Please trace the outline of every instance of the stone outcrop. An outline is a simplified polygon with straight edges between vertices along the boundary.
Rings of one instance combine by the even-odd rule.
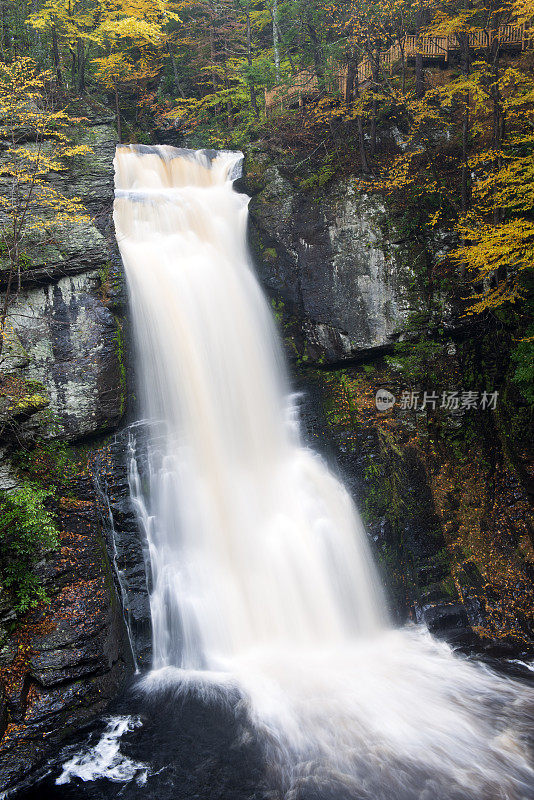
[[[92,218],[91,222],[54,229],[52,241],[37,240],[26,248],[25,257],[28,263],[22,274],[22,288],[10,304],[7,325],[17,343],[16,360],[2,367],[6,373],[11,366],[24,378],[41,381],[45,386],[50,402],[48,409],[63,436],[72,440],[115,429],[124,409],[125,383],[123,322],[116,296],[121,283],[121,268],[112,236],[111,209],[113,198],[112,160],[116,141],[116,134],[108,119],[94,118],[79,135],[81,143],[91,145],[92,152],[76,158],[65,173],[59,173],[51,179],[60,191],[82,198]]]
[[[410,313],[419,310],[419,300],[413,289],[415,255],[409,243],[403,242],[400,234],[381,200],[359,193],[350,179],[332,180],[328,186],[316,192],[299,190],[266,155],[253,154],[248,158],[245,190],[254,193],[250,205],[252,246],[261,279],[272,296],[286,305],[289,313],[297,317],[303,344],[309,357],[314,361],[333,362],[387,349],[401,333]]]
[[[97,270],[98,262],[86,261],[87,270],[75,275],[59,277],[54,282],[24,289],[11,305],[9,318],[28,357],[27,365],[19,370],[22,376],[44,383],[50,402],[48,409],[64,437],[72,440],[115,429],[122,414],[125,388],[123,373],[122,322],[102,301],[102,266]]]

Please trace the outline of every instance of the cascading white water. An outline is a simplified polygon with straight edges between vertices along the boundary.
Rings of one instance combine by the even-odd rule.
[[[154,635],[154,667],[217,668],[228,658],[254,647],[291,644],[303,646],[344,640],[349,634],[373,631],[386,620],[382,600],[360,523],[346,491],[310,452],[302,448],[284,419],[287,389],[271,315],[248,263],[245,243],[247,198],[234,192],[228,178],[240,155],[223,153],[211,164],[202,156],[177,157],[170,147],[145,155],[123,147],[117,153],[115,224],[131,292],[134,327],[137,336],[147,418],[161,422],[150,495],[152,516],[150,536],[153,589],[151,601]]]
[[[434,797],[527,798],[534,785],[511,715],[524,719],[532,699],[523,687],[454,657],[449,648],[420,631],[389,631],[383,597],[358,515],[344,487],[302,443],[289,419],[288,388],[274,323],[249,263],[246,246],[247,198],[231,189],[240,154],[220,152],[216,157],[167,147],[121,147],[116,150],[115,229],[128,280],[145,415],[150,422],[150,485],[135,498],[143,513],[149,547],[152,581],[153,671],[144,684],[151,690],[172,683],[178,693],[193,690],[222,697],[238,690],[248,701],[250,718],[265,741],[269,759],[283,770],[286,789],[309,782],[343,786],[350,796],[369,798]]]

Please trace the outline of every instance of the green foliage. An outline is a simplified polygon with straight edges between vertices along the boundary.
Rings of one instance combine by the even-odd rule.
[[[401,371],[406,380],[416,383],[423,380],[427,381],[436,381],[439,376],[439,360],[443,353],[443,345],[438,342],[424,338],[417,342],[402,342],[395,345],[393,357],[386,357],[386,363],[395,370]]]
[[[285,307],[283,301],[272,298],[271,303],[272,311],[278,325],[282,326],[284,322]]]
[[[405,494],[407,484],[405,456],[393,434],[386,430],[378,430],[378,439],[379,459],[370,459],[364,471],[366,483],[366,492],[364,500],[364,517],[368,523],[382,516],[387,519],[395,530],[399,531],[402,519],[408,511],[408,506]]]
[[[99,273],[100,277],[101,287],[108,283],[111,268],[111,264],[108,260],[108,262],[104,263],[100,269]]]
[[[367,376],[371,376],[375,374],[376,372],[376,368],[374,364],[363,364],[362,367],[363,371]]]
[[[59,439],[48,439],[40,437],[30,447],[18,450],[12,455],[12,462],[27,480],[42,486],[59,485],[73,476],[74,467],[71,460],[69,449],[66,443]]]
[[[46,594],[35,571],[35,565],[43,550],[53,549],[58,546],[58,532],[52,513],[48,511],[45,504],[53,491],[38,488],[26,482],[19,490],[0,492],[0,514],[2,518],[2,527],[0,531],[0,579],[3,587],[13,594],[16,612],[21,613],[34,607],[40,602],[48,600]]]
[[[330,156],[321,164],[315,172],[311,172],[302,180],[300,185],[304,189],[318,189],[323,187],[334,177],[338,169],[336,163],[335,165],[333,156]]]
[[[519,342],[511,353],[511,360],[515,366],[515,370],[512,377],[512,381],[518,386],[522,394],[530,406],[534,408],[534,325],[527,330],[527,335],[525,339]]]

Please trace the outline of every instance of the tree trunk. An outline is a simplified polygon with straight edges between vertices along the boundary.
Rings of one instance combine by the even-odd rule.
[[[54,64],[56,72],[58,86],[63,87],[64,83],[62,75],[58,44],[57,33],[55,26],[52,26],[52,48]]]
[[[114,90],[116,113],[117,127],[117,131],[119,144],[123,143],[122,142],[121,120],[120,116],[119,97],[116,85]]]
[[[355,83],[357,83],[357,60],[352,56],[348,61],[347,66],[347,75],[344,94],[344,99],[346,103],[350,103],[353,101],[355,94]]]
[[[8,13],[7,12],[9,0],[2,0],[2,7],[3,45],[2,50],[3,56],[3,60],[8,60],[9,53],[13,48],[13,37]]]
[[[470,128],[470,104],[469,91],[465,99],[464,117],[462,127],[462,164],[461,187],[461,205],[462,213],[466,212],[469,206],[470,200],[470,181],[469,158]],[[459,36],[462,56],[462,62],[463,72],[466,77],[470,74],[471,58],[469,43],[469,34],[466,33]]]
[[[309,10],[306,19],[306,28],[308,32],[312,47],[312,53],[315,69],[317,76],[319,89],[324,91],[325,85],[325,66],[323,60],[323,55],[317,32],[312,22]]]
[[[76,54],[75,50],[71,47],[69,47],[69,51],[71,55],[71,74],[70,83],[71,87],[74,87],[76,82],[76,75],[77,63]]]
[[[85,79],[85,69],[86,57],[84,41],[78,37],[77,44],[77,75],[78,79],[77,84],[77,90],[79,95],[82,96],[86,94]]]
[[[233,130],[233,108],[230,96],[230,83],[227,64],[228,59],[227,46],[227,42],[225,38],[223,45],[223,55],[224,61],[223,61],[225,73],[224,76],[224,82],[227,93],[226,107],[227,115],[227,121],[229,130]]]
[[[284,47],[287,58],[289,62],[292,74],[294,77],[298,72],[298,71],[292,58],[291,53],[288,47]],[[284,44],[283,36],[279,25],[276,20],[276,27],[278,34],[278,43]],[[271,13],[272,16],[272,10]]]
[[[370,171],[365,145],[365,141],[363,125],[361,116],[359,114],[357,118],[357,123],[359,146],[360,155],[362,170],[364,173],[368,174]]]
[[[5,0],[0,0],[0,20],[1,24],[0,39],[0,53],[2,61],[6,61],[7,43],[7,38],[6,34],[7,30],[6,21],[6,4]]]
[[[505,119],[501,94],[499,87],[499,67],[500,45],[498,34],[498,20],[496,20],[491,39],[491,47],[487,59],[491,65],[492,81],[491,88],[492,110],[492,134],[493,146],[496,153],[496,166],[499,170],[502,166],[501,148],[505,133],[504,129]],[[502,208],[496,205],[493,210],[493,219],[495,224],[499,224],[502,220],[503,216]]]
[[[417,52],[415,60],[416,84],[416,96],[421,99],[424,95],[425,89],[424,77],[423,64],[423,57],[421,53]]]
[[[185,99],[185,94],[181,86],[179,78],[178,71],[175,59],[171,49],[169,43],[167,43],[167,51],[169,55],[173,72],[173,82],[178,93],[182,99]]]
[[[4,242],[7,246],[10,261],[7,284],[4,295],[0,317],[0,357],[3,351],[6,324],[9,305],[11,298],[11,294],[14,275],[17,268],[19,259],[18,254],[18,248],[16,226],[14,222],[13,227],[13,246],[11,249],[4,237]]]
[[[423,97],[425,91],[425,87],[423,65],[423,58],[422,53],[419,52],[419,35],[424,23],[424,10],[421,2],[419,4],[416,15],[417,49],[415,60],[415,77],[416,75],[415,85],[416,95],[419,99]]]
[[[277,20],[278,14],[278,4],[277,0],[273,0],[272,11],[271,10],[272,19],[273,41],[275,68],[275,80],[278,85],[280,82],[280,58],[279,47],[278,24]]]
[[[0,321],[0,356],[2,355],[4,343],[6,323],[10,297],[13,278],[13,266],[11,266],[8,276],[8,280],[5,292],[4,300],[1,312]]]
[[[378,102],[375,95],[379,82],[380,60],[378,45],[371,54],[371,59],[373,90],[372,110],[371,121],[371,128],[370,133],[371,143],[370,147],[371,155],[374,156],[377,148],[377,126]]]
[[[214,96],[217,92],[217,88],[216,63],[215,44],[213,20],[210,26],[210,51],[212,75],[212,83]],[[220,107],[218,102],[214,107],[216,126],[219,130],[219,117]]]
[[[250,10],[250,0],[248,0],[246,12],[246,25],[247,29],[246,33],[247,37],[247,60],[250,70],[248,84],[249,82],[249,88],[251,100],[251,104],[255,118],[259,120],[260,114],[257,101],[256,87],[251,73],[252,71],[252,56],[251,33]]]
[[[358,73],[358,62],[357,57],[352,56],[349,60],[347,66],[347,80],[345,88],[345,101],[350,104],[359,96]],[[365,139],[362,119],[359,114],[356,119],[361,167],[363,173],[369,173],[369,167],[365,145]]]

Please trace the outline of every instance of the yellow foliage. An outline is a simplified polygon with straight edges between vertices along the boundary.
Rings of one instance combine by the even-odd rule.
[[[21,58],[10,64],[0,62],[0,137],[8,143],[0,164],[0,175],[11,188],[0,195],[0,238],[12,270],[18,270],[21,248],[30,232],[43,233],[55,225],[86,222],[89,218],[80,199],[66,196],[52,186],[48,179],[50,174],[65,169],[64,159],[84,154],[91,148],[73,144],[70,138],[73,126],[82,120],[70,117],[64,110],[54,110],[47,95],[46,87],[50,80],[50,72],[40,72],[30,58]]]

